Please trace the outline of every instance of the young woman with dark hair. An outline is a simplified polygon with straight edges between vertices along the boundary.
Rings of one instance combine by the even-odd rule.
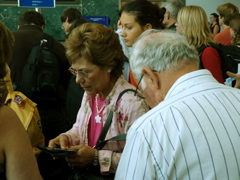
[[[122,26],[122,30],[121,35],[124,39],[126,46],[130,47],[134,46],[133,45],[141,34],[145,31],[149,29],[164,29],[162,22],[163,21],[165,12],[164,9],[159,8],[159,6],[148,1],[144,0],[138,1],[140,0],[131,2],[128,3],[123,5],[119,13],[120,17],[120,23]],[[136,83],[133,76],[131,72],[130,73],[130,83],[136,86]],[[131,58],[131,54],[130,52],[130,56]]]
[[[213,37],[220,32],[220,28],[218,16],[216,13],[212,13],[210,16],[210,22],[211,20],[210,29],[213,35]]]

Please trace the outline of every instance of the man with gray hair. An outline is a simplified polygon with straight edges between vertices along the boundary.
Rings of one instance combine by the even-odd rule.
[[[159,4],[160,8],[164,8],[163,7],[167,10],[166,11],[164,15],[164,17],[163,24],[166,29],[168,29],[176,31],[176,27],[175,24],[177,20],[177,16],[179,11],[183,6],[184,8],[184,3],[182,1],[178,0],[171,0],[164,2],[160,2]]]
[[[198,70],[199,61],[198,54],[193,46],[189,45],[186,38],[176,33],[168,32],[159,32],[155,30],[148,30],[142,34],[139,40],[135,43],[130,61],[131,68],[139,85],[138,87],[141,92],[138,96],[146,99],[146,101],[152,109],[141,117],[133,124],[128,132],[126,145],[119,164],[115,179],[120,180],[173,179],[240,179],[240,120],[240,102],[239,98],[240,92],[238,89],[229,87],[219,83],[215,80],[209,71],[205,69]]]

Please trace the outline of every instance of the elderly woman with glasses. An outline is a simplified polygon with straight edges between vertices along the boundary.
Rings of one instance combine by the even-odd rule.
[[[72,128],[68,131],[58,136],[50,141],[49,147],[59,147],[63,149],[78,149],[77,153],[66,156],[67,163],[70,167],[85,168],[92,164],[97,165],[94,174],[112,179],[116,170],[120,158],[126,141],[113,141],[109,142],[99,151],[94,148],[102,131],[110,111],[113,111],[113,115],[112,122],[108,131],[105,140],[118,135],[125,134],[134,121],[148,110],[147,106],[143,100],[134,95],[134,92],[127,92],[117,101],[119,94],[126,89],[134,89],[134,87],[126,81],[122,75],[124,59],[124,57],[118,36],[112,29],[102,25],[94,23],[86,23],[73,30],[66,42],[67,49],[66,53],[71,65],[70,72],[76,76],[76,81],[85,91],[81,107],[78,113],[76,121]]]

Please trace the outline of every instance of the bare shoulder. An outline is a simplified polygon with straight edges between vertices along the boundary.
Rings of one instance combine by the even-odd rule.
[[[14,121],[18,119],[17,115],[16,114],[10,107],[4,105],[0,107],[0,123],[3,122],[8,121],[12,121],[12,120]]]
[[[6,105],[2,105],[1,107],[0,105],[0,114],[3,115],[11,115],[16,113],[11,109],[11,108]]]
[[[0,134],[7,133],[12,129],[16,127],[22,129],[20,130],[24,129],[17,115],[10,107],[6,106],[1,106],[0,109]],[[16,129],[15,130],[16,132]]]

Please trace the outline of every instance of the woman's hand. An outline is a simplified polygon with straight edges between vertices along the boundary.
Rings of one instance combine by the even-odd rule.
[[[227,71],[227,74],[228,76],[233,78],[236,79],[236,83],[234,87],[240,89],[240,74],[237,74]]]
[[[67,162],[70,167],[78,167],[82,168],[87,166],[91,164],[92,163],[94,159],[95,151],[96,149],[93,148],[85,145],[80,145],[76,146],[73,146],[67,149],[71,150],[75,150],[78,149],[78,152],[76,153],[65,156],[65,158]]]
[[[68,149],[69,145],[68,138],[67,136],[62,134],[63,135],[60,135],[53,139],[49,141],[49,142],[48,146],[52,148],[55,148]]]

